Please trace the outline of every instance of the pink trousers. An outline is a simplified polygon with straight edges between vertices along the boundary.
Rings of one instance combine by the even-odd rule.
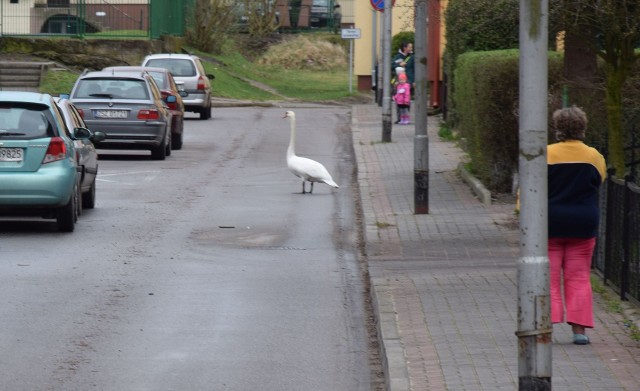
[[[552,323],[562,323],[565,319],[565,305],[566,307],[566,322],[593,329],[593,311],[592,290],[590,280],[591,261],[595,245],[595,238],[549,238],[548,243],[548,252],[550,268],[550,283],[551,317]]]

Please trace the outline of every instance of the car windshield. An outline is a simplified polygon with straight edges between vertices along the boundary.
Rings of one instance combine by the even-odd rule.
[[[98,99],[102,98],[131,99],[149,99],[149,94],[144,80],[137,79],[93,78],[81,79],[74,94],[73,98],[91,98]]]
[[[189,77],[196,76],[196,70],[194,65],[192,61],[188,59],[166,58],[159,58],[157,59],[151,59],[144,65],[150,67],[158,67],[167,69],[171,72],[174,77]]]
[[[7,102],[0,102],[0,140],[5,139],[9,137],[30,139],[44,137],[51,135],[52,128],[47,116],[48,110],[46,107],[39,105],[26,105]]]

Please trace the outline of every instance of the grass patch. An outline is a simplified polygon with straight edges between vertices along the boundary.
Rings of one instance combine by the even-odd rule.
[[[463,166],[467,172],[471,173],[472,175],[476,175],[476,173],[474,169],[473,164],[470,162],[466,162],[462,164],[464,165]]]
[[[449,126],[446,122],[441,122],[438,134],[440,138],[446,141],[454,141],[458,139],[458,137],[454,134]]]
[[[304,37],[286,40],[271,46],[269,50],[278,53],[293,51],[296,55],[286,58],[300,58],[309,60],[285,69],[280,65],[258,58],[254,61],[249,61],[242,53],[242,44],[231,41],[224,46],[222,54],[218,55],[193,51],[203,59],[203,64],[207,72],[216,75],[212,84],[214,97],[258,101],[290,99],[308,101],[323,101],[338,100],[351,96],[355,96],[359,93],[354,89],[349,93],[349,76],[345,53],[340,46],[332,43],[322,45],[330,50],[319,52],[315,44],[308,43],[321,38]],[[45,77],[41,86],[41,91],[56,95],[70,92],[78,74],[66,71],[49,71]],[[306,44],[298,44],[291,46],[290,42],[302,39]],[[322,68],[316,65],[322,63]]]
[[[48,71],[46,73],[41,81],[40,88],[40,92],[44,92],[56,96],[63,94],[69,94],[79,74],[68,71],[57,71]]]

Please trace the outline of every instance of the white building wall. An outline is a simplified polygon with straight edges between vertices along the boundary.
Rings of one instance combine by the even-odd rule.
[[[361,29],[361,39],[356,40],[355,45],[354,74],[358,80],[358,85],[368,82],[362,80],[370,77],[374,66],[372,53],[374,40],[375,40],[377,57],[379,62],[382,60],[381,45],[381,40],[383,12],[375,11],[370,2],[362,0],[354,3],[354,15],[355,27]],[[414,0],[396,0],[395,5],[392,9],[392,36],[403,31],[414,31]],[[374,23],[377,23],[376,32],[376,37],[372,37]]]

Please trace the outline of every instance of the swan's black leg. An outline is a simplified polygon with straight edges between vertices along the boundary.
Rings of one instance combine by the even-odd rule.
[[[313,191],[314,182],[310,182],[310,189],[309,193],[311,194]]]
[[[305,194],[306,192],[305,186],[305,182],[303,179],[302,184],[302,193],[300,194]]]

